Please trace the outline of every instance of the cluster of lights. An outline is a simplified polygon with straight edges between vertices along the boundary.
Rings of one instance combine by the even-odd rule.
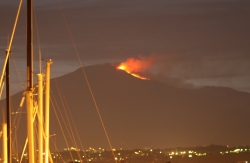
[[[71,148],[64,148],[64,150],[73,151],[80,151],[80,149],[73,147],[69,147]]]
[[[120,161],[125,159],[121,157],[120,158],[116,157],[115,157],[116,162],[117,160]]]
[[[191,158],[194,156],[192,155],[199,156],[206,156],[206,153],[200,153],[193,151],[189,151],[185,152],[187,151],[175,152],[171,151],[173,152],[169,153],[169,157],[172,158],[174,157],[172,156],[185,156],[186,155]]]
[[[229,150],[231,151],[220,152],[220,154],[221,154],[224,155],[222,154],[235,153],[240,153],[250,151],[250,149],[241,149],[237,148],[239,149]]]
[[[82,162],[79,160],[75,159],[74,162]]]
[[[97,153],[104,152],[106,150],[104,148],[100,148],[96,149],[91,147],[90,146],[88,150],[85,151],[88,152],[93,153]]]
[[[62,156],[57,154],[53,156],[54,160],[56,157],[60,157]],[[52,152],[51,154],[53,154]],[[45,155],[44,153],[43,155]]]
[[[133,153],[125,154],[123,153],[122,148],[117,148],[119,149],[114,148],[111,150],[115,153],[116,157],[114,159],[117,161],[121,161],[123,160],[131,157],[132,158],[136,157],[149,156],[153,154],[156,157],[157,154],[164,155],[168,155],[170,159],[171,159],[178,156],[192,158],[192,157],[207,156],[207,153],[192,151],[194,150],[178,151],[172,151],[170,152],[158,149],[153,148],[149,148],[142,150],[134,150]],[[85,156],[86,157],[82,156],[82,158],[88,157],[87,158],[88,162],[94,162],[97,160],[101,159],[104,160],[109,158],[106,158],[105,153],[101,153],[105,151],[104,149],[100,148],[95,149],[90,147],[87,151],[86,149],[87,152],[92,153],[96,153],[94,157],[91,157],[91,155]],[[246,152],[250,152],[250,149],[242,148],[234,149],[236,148],[232,148],[227,151],[221,152],[220,153],[220,154],[231,153],[237,153]],[[78,149],[71,147],[70,150],[78,150]],[[75,162],[80,162],[80,160],[75,160]]]

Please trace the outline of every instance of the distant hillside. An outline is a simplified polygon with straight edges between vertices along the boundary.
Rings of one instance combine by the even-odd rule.
[[[233,90],[229,88],[215,87],[205,87],[200,89],[190,90],[172,87],[160,82],[151,80],[141,80],[130,75],[123,71],[117,69],[109,64],[90,66],[85,68],[87,76],[108,133],[113,146],[117,148],[121,147],[128,149],[143,147],[153,147],[157,148],[174,147],[182,147],[202,145],[214,143],[224,145],[249,145],[250,131],[248,125],[250,122],[250,94],[243,92]],[[101,147],[108,148],[108,144],[92,99],[81,69],[79,69],[71,73],[52,80],[52,106],[56,108],[56,113],[52,110],[51,133],[56,133],[55,139],[60,149],[67,146],[60,142],[64,139],[61,132],[56,118],[55,113],[60,117],[60,110],[63,115],[66,125],[61,121],[63,127],[68,126],[68,122],[64,112],[63,106],[69,108],[82,141],[83,147]],[[14,106],[18,106],[20,97],[22,93],[17,93],[13,98]],[[73,147],[73,143],[69,140],[68,144]],[[66,133],[66,137],[70,139],[70,134]],[[24,120],[20,123],[25,127]],[[61,99],[66,99],[62,105]],[[0,102],[1,106],[3,106],[3,101]],[[66,113],[70,118],[70,113]],[[24,129],[18,129],[23,132]],[[60,92],[56,89],[59,88]]]

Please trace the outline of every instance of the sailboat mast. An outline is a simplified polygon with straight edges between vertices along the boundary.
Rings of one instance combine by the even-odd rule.
[[[10,98],[10,86],[9,69],[9,58],[8,58],[6,66],[6,106],[7,110],[6,112],[7,116],[6,114],[7,120],[7,140],[8,156],[8,163],[11,163],[12,161],[11,143],[11,115]],[[6,55],[8,52],[9,51],[6,51]]]
[[[4,163],[8,163],[8,157],[7,142],[7,125],[8,124],[4,123],[2,125],[2,135],[3,139],[2,137],[2,142],[3,150],[2,148],[3,152],[3,161]]]
[[[32,77],[33,69],[33,32],[32,11],[33,1],[31,0],[27,0],[27,82],[26,101],[27,117],[27,121],[28,141],[28,151],[29,163],[34,163],[35,161],[34,141],[34,137],[33,118],[34,113],[33,100],[33,75]]]
[[[46,62],[46,79],[45,83],[46,81],[45,94],[45,136],[46,134],[45,141],[45,163],[48,163],[49,161],[49,138],[50,134],[49,129],[50,110],[50,65],[52,64],[52,60],[50,58],[50,60]]]
[[[33,86],[33,74],[32,76],[33,70],[33,23],[32,18],[33,20],[32,13],[33,9],[32,11],[33,1],[31,0],[27,0],[27,90],[31,90]]]
[[[38,119],[39,123],[38,132],[38,157],[39,163],[43,163],[43,144],[44,146],[43,141],[43,118],[44,120],[43,115],[43,74],[37,74],[38,80],[38,114],[39,112],[38,117],[39,117]]]
[[[33,119],[34,112],[33,105],[33,92],[31,91],[26,91],[26,98],[27,114],[27,123],[28,139],[28,151],[29,163],[34,163],[34,136]]]

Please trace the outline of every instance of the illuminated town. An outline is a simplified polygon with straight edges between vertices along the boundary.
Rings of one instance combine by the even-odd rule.
[[[55,163],[75,163],[79,162],[112,163],[116,162],[123,163],[208,163],[212,161],[214,163],[248,163],[250,158],[250,146],[235,147],[214,145],[198,147],[188,148],[168,148],[164,149],[150,148],[139,149],[127,150],[120,148],[119,149],[107,150],[100,148],[96,149],[89,147],[89,149],[84,151],[73,147],[69,148],[65,148],[63,152],[55,152],[51,153],[51,157]],[[22,162],[27,162],[28,158],[26,153],[25,158]],[[13,158],[13,162],[20,162],[14,156]]]

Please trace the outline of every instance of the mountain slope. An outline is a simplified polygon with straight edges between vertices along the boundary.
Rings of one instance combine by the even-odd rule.
[[[208,144],[237,145],[241,145],[248,144],[250,133],[247,124],[250,124],[250,94],[233,90],[228,88],[214,87],[209,87],[193,90],[189,90],[172,87],[160,82],[143,80],[138,79],[108,64],[86,67],[85,70],[98,107],[101,114],[112,144],[117,148],[133,148],[150,146],[151,147],[161,147],[192,146]],[[75,70],[77,71],[51,80],[53,108],[57,110],[52,112],[52,119],[51,132],[57,134],[56,141],[61,142],[63,137],[56,119],[56,112],[60,117],[60,112],[65,115],[61,121],[63,127],[68,126],[67,118],[64,113],[64,107],[69,108],[82,141],[84,147],[103,147],[108,148],[108,144],[92,99],[81,69]],[[59,149],[67,146],[63,143],[59,143]],[[70,134],[65,134],[68,139]],[[64,104],[60,103],[63,98]],[[69,112],[65,113],[70,117]],[[70,146],[73,146],[69,140]]]

